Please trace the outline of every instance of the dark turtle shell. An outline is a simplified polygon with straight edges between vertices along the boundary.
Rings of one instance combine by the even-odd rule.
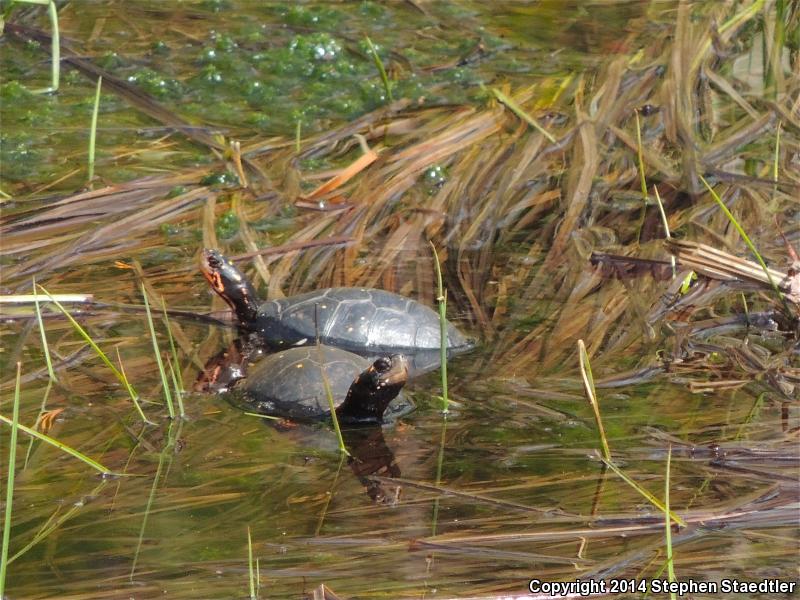
[[[259,306],[254,322],[248,326],[260,334],[268,345],[278,348],[314,343],[318,332],[322,343],[362,354],[373,354],[397,352],[407,354],[440,348],[440,316],[432,309],[414,300],[383,290],[360,288],[326,288],[304,294],[265,302]],[[468,350],[474,345],[450,323],[448,323],[448,348],[451,354]]]
[[[260,304],[253,286],[235,265],[216,250],[205,249],[200,264],[200,270],[211,286],[235,311],[241,325],[260,336],[267,345],[277,349],[314,344],[317,339],[322,343],[366,356],[398,353],[408,356],[440,349],[439,315],[432,309],[414,300],[382,290],[359,288],[327,288],[279,300],[274,300]],[[470,350],[474,344],[451,323],[447,323],[447,347],[450,355]],[[436,366],[436,361],[426,359],[425,364]]]
[[[324,361],[324,370],[338,413],[342,416],[339,408],[344,402],[357,379],[372,368],[369,360],[355,354],[333,347],[323,345],[296,347],[265,356],[249,369],[246,380],[237,387],[237,393],[248,409],[259,413],[296,420],[317,420],[330,416],[330,407],[322,376],[322,366]],[[383,416],[383,420],[390,420],[411,410],[414,406],[398,396],[391,401]],[[345,421],[358,421],[361,419],[345,416]],[[363,386],[359,393],[364,393]]]

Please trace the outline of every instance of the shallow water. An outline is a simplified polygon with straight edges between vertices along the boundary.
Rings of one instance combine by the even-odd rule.
[[[559,241],[560,214],[556,196],[528,202],[530,194],[563,177],[565,197],[592,158],[566,150],[558,172],[534,172],[505,205],[478,202],[517,177],[487,140],[467,173],[447,158],[424,166],[416,183],[390,203],[369,205],[373,190],[354,189],[347,200],[375,211],[360,245],[269,258],[271,285],[288,294],[331,284],[376,285],[434,304],[433,272],[427,245],[401,235],[405,222],[435,239],[444,256],[450,318],[480,345],[449,364],[450,413],[445,421],[440,410],[438,372],[416,379],[406,387],[418,410],[382,430],[345,436],[359,460],[350,463],[338,453],[333,431],[325,425],[282,431],[214,396],[186,393],[186,419],[167,420],[145,316],[140,312],[83,308],[80,320],[113,359],[119,356],[155,427],[143,426],[125,391],[61,316],[46,311],[45,328],[60,382],[49,388],[39,332],[28,308],[2,308],[2,414],[9,416],[16,360],[22,361],[21,422],[32,425],[45,397],[47,409],[64,408],[48,434],[123,475],[102,479],[85,465],[47,445],[19,443],[7,594],[15,598],[227,598],[248,596],[248,527],[259,572],[260,598],[299,598],[324,583],[342,598],[448,598],[526,592],[528,579],[556,580],[665,577],[663,515],[599,462],[595,418],[585,399],[575,347],[581,337],[589,348],[606,432],[615,462],[657,497],[663,498],[667,450],[671,444],[671,507],[690,524],[672,535],[678,579],[795,580],[798,548],[797,351],[791,336],[731,326],[706,338],[687,328],[681,315],[651,320],[670,282],[604,279],[589,267],[588,249],[618,251],[621,245],[664,259],[655,211],[641,217],[633,152],[612,176],[594,178],[595,193],[560,262],[547,253]],[[338,216],[294,205],[295,195],[320,183],[317,172],[351,162],[346,148],[281,159],[293,146],[298,121],[302,138],[322,134],[383,105],[385,90],[361,38],[368,30],[394,80],[394,97],[446,108],[422,123],[435,136],[462,104],[477,110],[489,102],[479,83],[516,89],[536,83],[544,97],[575,76],[594,93],[614,77],[614,62],[675,34],[676,2],[542,3],[393,3],[306,4],[99,2],[61,7],[63,36],[83,43],[87,54],[121,78],[136,83],[182,116],[247,144],[272,143],[279,158],[263,165],[272,182],[256,199],[236,189],[235,176],[199,183],[201,176],[225,171],[213,152],[150,120],[107,91],[102,98],[98,170],[103,184],[160,176],[158,202],[179,184],[201,193],[181,211],[126,225],[124,211],[151,207],[144,184],[109,207],[100,199],[82,215],[39,222],[6,234],[3,293],[28,293],[31,273],[51,292],[91,292],[98,302],[141,304],[138,273],[169,308],[204,312],[223,308],[195,269],[199,248],[213,240],[232,254],[260,247],[319,237]],[[58,96],[33,96],[9,82],[18,80],[31,90],[48,84],[45,53],[6,38],[2,41],[3,190],[14,196],[4,209],[3,226],[39,215],[85,183],[83,148],[94,85],[69,69]],[[183,386],[189,390],[203,365],[233,337],[234,330],[172,317]],[[711,202],[686,208],[677,194],[673,205],[686,233],[735,244]],[[774,139],[765,135],[728,167],[763,177]],[[786,252],[770,220],[751,217],[760,248],[775,265]],[[789,188],[773,200],[790,241],[800,238]],[[521,161],[532,151],[517,122],[509,122],[495,137],[516,140],[505,152]],[[711,319],[742,313],[738,289],[697,313]],[[772,311],[775,305],[765,293],[749,292],[749,311]],[[573,106],[555,104],[546,123],[553,128],[573,115]],[[462,184],[466,188],[459,206],[439,205],[439,197]],[[664,125],[644,120],[650,146],[658,149]],[[796,132],[789,123],[785,164],[796,164]],[[427,212],[446,215],[444,226],[415,220]],[[345,221],[337,234],[354,236],[362,222]],[[124,224],[93,241],[89,228]],[[8,428],[2,429],[2,462],[7,474]],[[156,318],[161,349],[169,347],[163,323]],[[651,67],[632,60],[634,74]],[[481,173],[484,190],[469,183]]]

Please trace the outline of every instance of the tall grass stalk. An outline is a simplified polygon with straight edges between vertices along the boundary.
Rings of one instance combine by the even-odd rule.
[[[58,381],[54,372],[54,371],[47,341],[45,329],[44,327],[40,304],[36,290],[36,281],[34,276],[32,282],[33,293],[38,326],[39,327],[43,350],[50,380],[52,382]]]
[[[337,437],[340,452],[350,457],[350,454],[346,447],[338,420],[335,403],[330,385],[325,369],[324,349],[317,338],[317,347],[321,367],[320,372],[325,393],[328,400],[332,420]]]
[[[663,512],[668,513],[669,517],[682,526],[686,525],[685,521],[670,511],[652,494],[633,480],[612,462],[611,455],[601,417],[588,355],[583,340],[579,338],[578,344],[580,369],[586,394],[595,416],[602,453],[602,462],[624,481],[650,502],[654,506]]]
[[[583,340],[579,338],[578,343],[580,369],[585,391],[588,399],[593,411],[598,429],[599,438],[603,456],[606,461],[611,461],[611,455],[605,432],[600,414],[591,368],[587,351]]]
[[[89,143],[88,156],[88,181],[91,183],[94,178],[95,155],[96,143],[96,134],[99,108],[100,96],[102,84],[102,77],[98,77],[96,88],[94,103],[91,122]]]
[[[255,574],[254,569],[252,545],[252,540],[250,527],[248,524],[247,529],[248,555],[249,583],[250,600],[256,600],[257,596],[256,591]]]
[[[16,363],[16,375],[11,424],[12,428],[10,438],[8,469],[6,487],[6,496],[2,542],[2,548],[0,556],[0,599],[4,598],[4,593],[7,570],[13,502],[17,439],[17,430],[19,419],[20,387],[21,373],[21,362]]]
[[[170,368],[172,376],[175,394],[177,400],[179,413],[181,417],[185,417],[185,412],[182,397],[184,391],[182,385],[180,374],[178,355],[164,299],[162,295],[161,301],[164,319],[172,356],[172,361],[170,364]]]
[[[56,6],[54,0],[16,0],[16,1],[29,4],[47,5],[48,9],[48,14],[51,25],[52,32],[51,37],[51,87],[38,92],[50,93],[58,91],[60,83],[60,37],[58,15]]]
[[[774,184],[774,192],[778,191],[777,190],[777,186],[779,174],[779,161],[781,137],[781,132],[782,122],[778,121],[776,128],[776,134],[774,154],[773,164],[772,177]]]
[[[659,194],[657,186],[653,185],[654,192],[665,233],[667,239],[671,239],[671,234],[665,210]],[[675,256],[670,253],[670,259],[673,279],[675,279],[677,273]]]
[[[145,423],[152,424],[152,422],[147,419],[138,403],[138,395],[123,373],[114,366],[106,355],[83,328],[71,315],[46,289],[39,285],[39,287],[67,318],[75,329],[84,339],[123,385],[129,394],[140,416]]]
[[[142,282],[141,287],[144,300],[146,315],[152,342],[155,358],[161,378],[164,395],[170,419],[174,419],[175,415],[169,384],[155,333],[153,321],[146,290]]]
[[[301,120],[298,118],[296,122],[295,133],[295,149],[297,154],[299,154],[301,150]]]
[[[439,309],[440,333],[440,351],[441,373],[442,399],[442,410],[447,415],[449,403],[448,388],[447,365],[447,350],[448,342],[446,312],[446,307],[447,299],[443,284],[440,261],[435,246],[431,240],[430,244],[433,252],[434,262],[437,280],[437,301]]]
[[[751,251],[762,268],[769,282],[778,298],[781,302],[787,314],[793,314],[783,294],[772,277],[765,262],[746,232],[714,190],[701,174],[699,177],[709,191],[712,197],[719,206],[723,212],[736,229]]]
[[[380,74],[381,79],[387,95],[389,102],[393,102],[393,97],[389,80],[385,69],[376,49],[368,36],[365,36],[365,38],[373,58],[375,64]]]
[[[671,458],[672,448],[670,443],[668,450],[665,479],[665,493],[664,497],[665,513],[665,539],[667,559],[667,568],[669,581],[672,582],[676,581],[673,562],[673,553],[671,532],[670,507],[670,490],[671,468]],[[670,600],[676,600],[676,594],[671,591],[670,596]]]
[[[60,33],[57,9],[54,0],[50,0],[48,4],[48,13],[51,24],[52,31],[51,52],[51,84],[52,92],[56,92],[59,88],[60,82]]]
[[[644,167],[642,143],[639,110],[634,111],[635,116],[637,147],[638,168],[640,180],[640,184],[643,200],[646,206],[648,199],[647,186]]]

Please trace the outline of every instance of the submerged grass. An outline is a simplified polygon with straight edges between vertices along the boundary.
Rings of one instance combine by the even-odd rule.
[[[4,514],[2,544],[0,559],[0,598],[4,598],[5,582],[6,582],[11,525],[13,508],[17,441],[17,431],[19,423],[20,386],[21,374],[21,362],[16,362],[16,376],[12,412],[8,470],[6,481],[6,496]]]

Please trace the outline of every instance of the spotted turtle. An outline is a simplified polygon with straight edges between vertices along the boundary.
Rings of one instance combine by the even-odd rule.
[[[205,249],[201,261],[201,271],[212,287],[232,308],[243,328],[258,335],[267,346],[275,350],[315,344],[317,337],[321,343],[366,356],[376,356],[395,353],[410,355],[427,352],[433,355],[440,349],[440,324],[438,312],[416,301],[385,290],[341,287],[326,288],[295,296],[261,303],[252,285],[240,271],[217,250]],[[447,328],[447,347],[449,356],[472,349],[474,344],[449,322]],[[426,363],[425,371],[431,366]]]

